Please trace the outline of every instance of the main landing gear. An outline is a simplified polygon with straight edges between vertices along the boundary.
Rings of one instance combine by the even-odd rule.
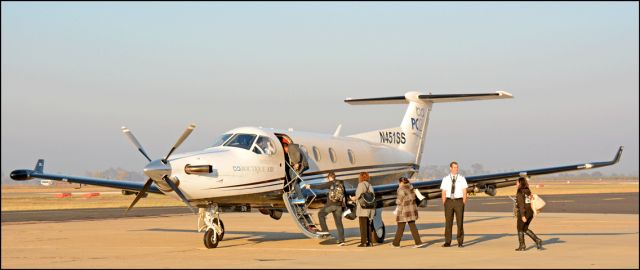
[[[210,248],[216,248],[221,240],[222,241],[225,232],[224,228],[224,224],[219,216],[219,208],[217,204],[211,204],[204,208],[200,208],[198,224],[198,230],[199,232],[203,230],[205,231],[204,238],[204,243],[205,247]]]

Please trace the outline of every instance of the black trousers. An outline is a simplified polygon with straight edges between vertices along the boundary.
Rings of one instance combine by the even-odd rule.
[[[408,223],[412,236],[416,245],[418,245],[422,244],[418,231],[415,224],[415,221],[410,221],[408,222],[398,222],[397,224],[397,228],[395,237],[393,243],[394,246],[399,246],[401,240],[404,232],[405,224]]]
[[[359,223],[360,232],[361,240],[361,244],[371,244],[371,233],[370,229],[369,218],[367,217],[358,217]]]
[[[464,204],[462,198],[457,199],[453,199],[447,198],[444,205],[445,219],[445,243],[450,245],[452,238],[452,232],[454,213],[457,224],[457,240],[458,244],[463,244],[464,236],[463,222],[464,212]]]
[[[528,229],[529,225],[531,222],[533,218],[533,213],[531,212],[525,211],[525,216],[527,220],[526,222],[523,222],[521,216],[522,218],[522,215],[518,215],[517,222],[517,230],[520,232],[526,232]]]

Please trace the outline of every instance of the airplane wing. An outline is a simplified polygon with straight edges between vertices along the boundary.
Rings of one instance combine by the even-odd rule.
[[[54,174],[44,173],[44,160],[40,158],[36,164],[35,169],[31,170],[27,169],[21,169],[12,171],[10,176],[13,180],[20,181],[24,181],[36,178],[67,182],[107,187],[133,191],[141,191],[145,183],[143,182],[97,178],[77,176],[71,176]],[[147,192],[159,194],[163,194],[155,184],[152,184]]]
[[[466,176],[468,187],[467,191],[472,192],[485,191],[492,194],[498,188],[513,186],[519,177],[534,176],[577,170],[591,169],[608,166],[615,164],[619,161],[623,150],[621,145],[614,159],[609,161],[582,163],[573,165],[524,170],[492,174],[471,176]],[[396,194],[398,183],[393,184],[377,185],[373,187],[378,203],[378,207],[382,207],[395,205]],[[413,187],[419,189],[422,194],[428,199],[441,198],[441,193],[440,186],[442,179],[435,179],[433,180],[412,182]],[[355,195],[355,188],[350,188],[345,191],[348,196]]]

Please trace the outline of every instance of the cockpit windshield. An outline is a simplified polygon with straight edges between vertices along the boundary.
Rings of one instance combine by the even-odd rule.
[[[215,147],[223,145],[223,143],[227,141],[232,135],[233,134],[224,134],[219,136],[211,147]]]
[[[253,142],[257,136],[258,135],[250,134],[234,134],[225,144],[224,142],[224,146],[243,148],[244,149],[249,150],[253,143]]]

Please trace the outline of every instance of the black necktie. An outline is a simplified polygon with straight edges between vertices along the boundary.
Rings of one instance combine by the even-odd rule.
[[[456,175],[453,175],[452,178],[452,183],[451,194],[451,198],[454,199],[455,187],[456,179]]]

